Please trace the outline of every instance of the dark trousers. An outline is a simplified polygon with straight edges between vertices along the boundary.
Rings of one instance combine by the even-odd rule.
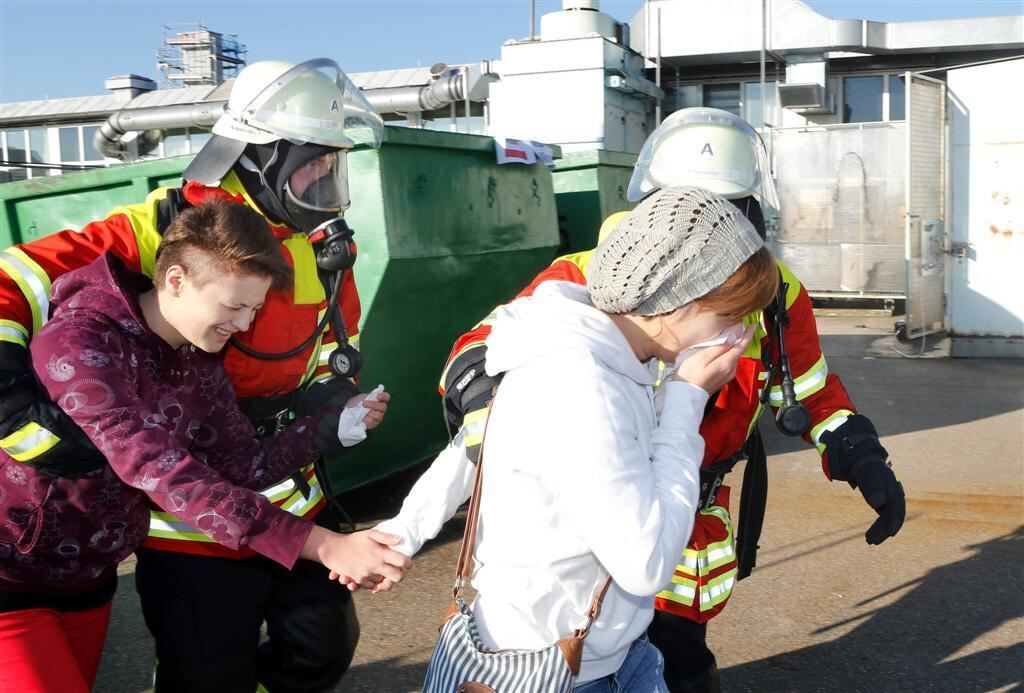
[[[649,640],[662,652],[665,663],[665,681],[671,693],[721,693],[720,679],[714,655],[708,647],[706,639],[707,622],[702,624],[657,609],[648,631]]]
[[[360,632],[350,591],[328,579],[328,570],[316,563],[300,559],[292,572],[262,557],[234,560],[144,549],[137,552],[136,588],[140,596],[145,621],[157,644],[156,693],[254,693],[259,682],[273,693],[325,691],[335,686],[351,663]],[[269,639],[260,646],[260,627],[265,622]]]

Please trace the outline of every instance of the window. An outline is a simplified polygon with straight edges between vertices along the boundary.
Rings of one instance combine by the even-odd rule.
[[[764,124],[761,119],[761,105],[760,82],[745,82],[744,103],[744,119],[754,127],[759,129]],[[765,84],[767,96],[764,113],[768,124],[777,126],[781,124],[778,112],[778,94],[775,81],[769,79]]]
[[[209,141],[213,134],[209,131],[193,130],[190,129],[190,141],[191,153],[196,153]]]
[[[29,168],[20,164],[33,162],[42,163],[46,162],[46,134],[44,129],[40,128],[27,129],[18,128],[0,131],[0,160],[12,162],[13,166],[0,168],[0,183],[45,176],[48,170],[40,168]]]
[[[30,146],[31,152],[30,157],[30,161],[38,163],[45,163],[49,162],[47,140],[47,134],[45,128],[31,128],[29,131]]]
[[[189,138],[186,130],[177,130],[165,131],[163,138],[163,156],[166,157],[185,155],[189,153]]]
[[[61,162],[76,162],[81,160],[81,155],[79,141],[80,132],[77,126],[59,128],[60,156]]]
[[[890,75],[888,78],[889,96],[889,115],[888,120],[905,120],[905,115],[906,96],[905,91],[905,79],[903,75]]]
[[[716,108],[730,112],[737,116],[741,116],[740,107],[740,87],[739,83],[717,83],[703,85],[703,105],[706,107]]]
[[[7,147],[6,160],[13,162],[27,162],[26,141],[24,130],[8,130],[6,134],[6,145]]]
[[[102,161],[104,158],[102,154],[94,148],[94,138],[99,130],[99,126],[83,126],[82,133],[84,149],[84,159],[88,161]]]
[[[884,89],[884,79],[882,75],[859,77],[848,77],[844,79],[843,100],[843,123],[874,122],[883,120],[882,105],[882,97]]]

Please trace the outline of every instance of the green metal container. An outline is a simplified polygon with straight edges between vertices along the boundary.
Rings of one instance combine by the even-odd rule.
[[[626,200],[626,191],[637,157],[633,154],[601,150],[590,150],[564,154],[554,167],[554,187],[557,207],[560,236],[560,253],[571,253],[591,249],[596,246],[599,228],[604,220],[614,212],[633,209],[634,204]]]
[[[393,397],[386,419],[369,440],[329,465],[336,492],[351,489],[432,457],[448,442],[437,383],[453,342],[500,304],[509,300],[552,260],[558,245],[558,227],[551,171],[543,165],[496,165],[492,138],[480,136],[388,127],[381,150],[356,151],[348,157],[352,205],[346,217],[355,234],[359,254],[354,273],[362,304],[360,348],[366,362],[359,381],[365,391],[383,383]],[[0,237],[3,247],[102,218],[115,206],[141,201],[148,191],[162,185],[178,185],[189,156],[0,185]]]
[[[78,229],[91,221],[105,218],[111,210],[117,206],[141,202],[149,192],[161,186],[180,185],[182,173],[193,157],[185,156],[92,170],[58,176],[36,178],[0,185],[0,249],[48,235],[62,229]]]

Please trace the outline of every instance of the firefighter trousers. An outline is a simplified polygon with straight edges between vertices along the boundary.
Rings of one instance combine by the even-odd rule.
[[[155,639],[157,663],[155,677],[155,693],[255,693],[259,684],[272,693],[301,693],[330,690],[337,684],[351,662],[359,636],[359,627],[350,592],[328,578],[327,571],[322,565],[301,559],[292,571],[262,557],[237,560],[146,549],[137,552],[136,584],[146,624]],[[260,630],[265,621],[267,638],[261,645]],[[317,524],[332,522],[328,518],[317,517]],[[319,516],[332,515],[328,507]]]
[[[670,693],[721,693],[720,679],[715,657],[708,647],[706,639],[707,622],[700,623],[660,610],[655,610],[653,621],[648,629],[648,638],[661,652],[665,661],[664,676]]]

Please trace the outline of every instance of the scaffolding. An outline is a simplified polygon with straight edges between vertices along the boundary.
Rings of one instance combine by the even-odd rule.
[[[215,86],[237,75],[246,62],[246,48],[233,33],[228,35],[208,30],[203,24],[164,25],[162,45],[157,52],[158,68],[162,75],[161,88],[174,88],[206,85]]]

